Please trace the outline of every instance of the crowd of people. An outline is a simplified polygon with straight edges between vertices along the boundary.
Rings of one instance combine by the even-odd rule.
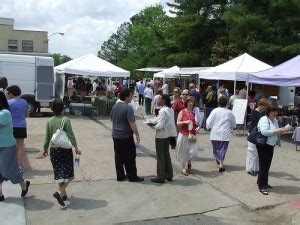
[[[246,161],[246,169],[247,173],[253,176],[258,176],[257,183],[259,190],[262,194],[267,195],[271,187],[268,182],[268,175],[275,145],[280,145],[279,138],[280,134],[287,132],[287,129],[283,127],[279,128],[277,118],[278,109],[273,107],[264,95],[259,87],[252,91],[248,94],[246,85],[241,90],[237,90],[231,99],[225,85],[221,85],[218,90],[212,86],[207,86],[206,90],[202,93],[196,89],[195,84],[191,83],[188,89],[181,90],[179,87],[174,87],[172,93],[165,94],[161,85],[156,88],[150,83],[139,82],[136,89],[139,96],[139,104],[142,105],[145,100],[145,115],[155,114],[155,118],[151,118],[148,122],[149,126],[156,130],[155,141],[157,160],[157,176],[150,181],[163,184],[166,181],[172,181],[173,177],[172,165],[169,150],[170,147],[176,150],[176,157],[182,168],[181,174],[187,176],[192,172],[192,161],[197,158],[198,148],[197,135],[202,127],[210,132],[210,138],[212,146],[212,154],[217,164],[218,171],[222,173],[225,171],[224,161],[229,144],[232,131],[236,126],[236,120],[234,115],[231,110],[234,99],[248,99],[248,107],[250,111],[249,123],[250,121],[249,134],[255,128],[266,137],[265,143],[254,144],[248,141]],[[133,134],[135,134],[138,142],[140,141],[139,133],[135,124],[133,132],[131,123],[135,123],[134,112],[131,107],[126,106],[126,111],[117,110],[118,104],[113,108],[112,115],[114,119],[118,113],[123,115],[122,121],[126,121],[126,132],[130,131],[131,152],[135,152],[135,146],[133,140]],[[125,89],[120,93],[125,96],[123,103],[131,102],[133,97],[133,93]],[[119,121],[112,119],[113,123],[113,132],[120,130]],[[133,154],[131,161],[133,167],[136,168],[135,163],[136,154]],[[152,100],[152,110],[149,110],[151,101],[146,102],[145,95]],[[126,176],[122,166],[122,179],[117,179],[123,181]],[[204,118],[201,117],[200,110],[200,106],[204,111]],[[142,181],[143,179],[137,176],[135,170],[136,181]],[[126,171],[126,162],[127,158],[123,156]],[[118,151],[115,144],[115,152]],[[120,158],[116,153],[115,157]],[[115,142],[117,138],[113,136]],[[131,117],[131,121],[127,120]]]
[[[202,127],[209,131],[212,148],[212,156],[216,160],[218,171],[222,173],[225,169],[224,162],[232,131],[236,126],[235,118],[230,108],[228,91],[223,84],[218,90],[209,85],[202,94],[196,88],[195,84],[191,83],[188,90],[174,86],[171,92],[168,82],[162,86],[162,82],[145,83],[141,81],[136,85],[132,85],[128,88],[122,87],[118,94],[119,99],[112,109],[111,114],[113,143],[115,156],[115,164],[117,181],[123,181],[127,179],[131,182],[142,182],[144,178],[138,176],[136,165],[136,144],[133,136],[135,135],[137,144],[141,141],[135,117],[134,91],[138,92],[140,105],[145,105],[145,115],[153,114],[157,117],[152,118],[148,125],[156,131],[155,138],[155,143],[157,159],[157,174],[151,181],[157,183],[162,183],[173,180],[173,172],[171,159],[169,151],[170,147],[176,151],[176,157],[182,168],[181,174],[188,177],[192,172],[192,161],[197,158],[199,148],[197,135]],[[9,180],[13,183],[19,183],[22,189],[21,196],[25,198],[31,182],[24,180],[23,173],[26,166],[24,156],[24,140],[27,136],[26,119],[28,115],[28,103],[20,97],[22,91],[17,85],[8,86],[6,81],[0,78],[0,201],[4,201],[4,196],[2,192],[2,184],[4,180]],[[64,115],[64,102],[60,99],[54,99],[51,108],[54,115],[48,120],[45,133],[44,150],[43,154],[50,157],[54,173],[54,180],[58,182],[58,190],[52,195],[62,207],[68,198],[67,187],[74,178],[74,153],[81,155],[72,127],[70,119]],[[266,195],[271,187],[268,182],[268,175],[273,155],[274,147],[280,144],[279,134],[286,132],[286,128],[279,128],[277,118],[277,109],[271,106],[259,91],[249,95],[248,99],[251,104],[250,123],[249,134],[256,127],[266,138],[266,143],[255,144],[248,142],[246,165],[246,171],[253,176],[258,175],[257,184],[260,192]],[[66,149],[53,143],[52,139],[58,130],[64,131],[72,147]],[[106,88],[96,81],[89,88],[90,92],[94,90],[100,95],[101,91],[105,92]],[[247,98],[247,86],[237,92],[240,98]],[[200,111],[203,106],[204,112],[204,117],[202,117]],[[82,89],[84,93],[88,89]]]

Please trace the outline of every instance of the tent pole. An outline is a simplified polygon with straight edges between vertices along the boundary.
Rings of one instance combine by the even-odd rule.
[[[243,137],[245,135],[247,126],[247,115],[248,117],[247,111],[247,107],[246,110],[246,115],[244,121],[244,128]],[[247,93],[246,97],[247,95],[246,99],[248,99],[249,88],[249,84],[247,80],[246,82],[247,89]]]
[[[236,91],[236,87],[237,89],[236,84],[236,80],[234,80],[234,86],[233,95],[235,95]]]

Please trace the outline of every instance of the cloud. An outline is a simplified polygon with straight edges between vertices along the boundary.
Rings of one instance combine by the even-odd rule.
[[[96,54],[100,48],[103,41],[107,40],[112,33],[116,31],[118,26],[124,22],[129,21],[130,17],[146,7],[157,4],[161,4],[165,5],[166,0],[113,0],[109,1],[105,0],[52,0],[1,0],[0,17],[7,17],[15,19],[15,29],[22,29],[43,30],[48,31],[49,35],[55,32],[64,32],[64,36],[55,35],[49,38],[49,52],[66,54],[74,58],[88,53],[92,53]]]

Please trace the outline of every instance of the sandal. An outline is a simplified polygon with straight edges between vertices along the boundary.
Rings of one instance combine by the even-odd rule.
[[[62,196],[61,197],[63,201],[67,201],[68,200],[68,196],[66,195]]]
[[[187,171],[186,170],[182,170],[182,175],[187,176],[189,175]]]

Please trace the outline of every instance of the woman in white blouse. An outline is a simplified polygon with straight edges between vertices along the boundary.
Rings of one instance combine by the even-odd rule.
[[[211,129],[210,137],[213,147],[213,154],[215,158],[219,168],[219,172],[225,172],[224,163],[225,156],[228,148],[229,141],[231,134],[231,130],[236,127],[235,118],[231,110],[226,108],[228,102],[226,97],[221,97],[219,100],[219,107],[213,110],[207,120],[206,125],[207,129]]]
[[[157,177],[151,179],[152,182],[159,183],[164,183],[165,180],[172,181],[173,176],[173,172],[170,154],[169,151],[169,138],[177,135],[177,132],[174,119],[174,112],[171,107],[171,103],[169,95],[162,95],[162,103],[163,107],[160,110],[157,119],[157,123],[154,127],[156,130],[155,144],[156,148],[157,160]]]

